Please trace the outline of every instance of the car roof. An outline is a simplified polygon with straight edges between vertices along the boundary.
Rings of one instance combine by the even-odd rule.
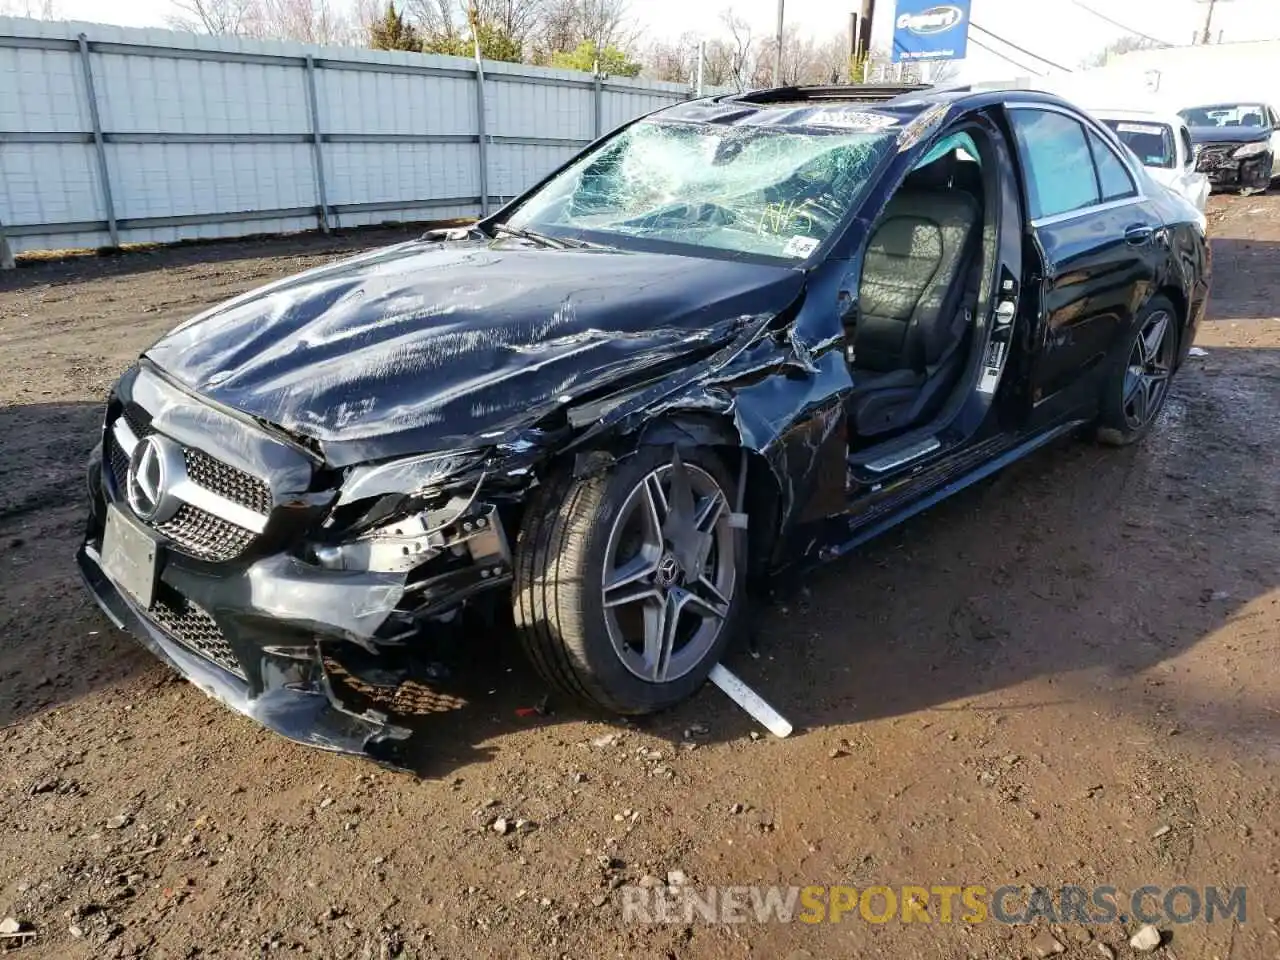
[[[932,107],[952,105],[979,107],[1014,99],[1023,102],[1040,102],[1078,109],[1056,94],[1016,87],[939,87],[904,85],[864,84],[823,86],[790,86],[719,95],[679,103],[654,113],[656,118],[719,124],[765,124],[784,127],[795,126],[828,125],[832,114],[883,114],[903,123]]]
[[[1173,113],[1161,110],[1135,109],[1127,109],[1096,106],[1089,106],[1084,109],[1096,118],[1103,119],[1142,121],[1165,124],[1175,128],[1186,123],[1180,117]]]

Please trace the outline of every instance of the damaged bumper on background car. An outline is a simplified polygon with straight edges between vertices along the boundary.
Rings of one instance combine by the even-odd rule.
[[[511,554],[497,506],[476,496],[484,473],[475,458],[417,458],[348,471],[342,491],[317,489],[324,472],[284,438],[199,402],[144,365],[123,377],[108,406],[102,445],[90,462],[91,513],[78,560],[84,580],[108,617],[207,694],[292,740],[329,750],[361,755],[400,768],[410,730],[394,723],[367,695],[371,688],[395,688],[421,660],[421,628],[434,621],[446,634],[467,597],[511,582]],[[406,500],[411,490],[413,511],[396,508]]]
[[[1212,185],[1216,187],[1234,187],[1258,189],[1265,189],[1269,186],[1273,172],[1273,156],[1267,144],[1262,144],[1262,149],[1249,153],[1249,144],[1230,143],[1226,144],[1206,144],[1198,148],[1197,170],[1207,175]]]

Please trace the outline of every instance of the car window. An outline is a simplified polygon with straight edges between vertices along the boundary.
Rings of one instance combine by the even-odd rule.
[[[1193,167],[1195,163],[1195,154],[1194,145],[1187,127],[1181,126],[1179,129],[1179,136],[1182,142],[1184,158],[1184,164],[1189,167]]]
[[[962,162],[973,162],[980,163],[977,146],[969,134],[961,132],[947,136],[940,141],[932,148],[917,163],[914,169],[922,169],[948,154],[954,154],[957,161]]]
[[[1266,108],[1257,104],[1219,104],[1193,107],[1179,111],[1180,117],[1191,126],[1208,127],[1257,127],[1267,125],[1264,119]]]
[[[1093,155],[1103,202],[1107,202],[1137,195],[1137,189],[1129,170],[1113,149],[1099,136],[1090,129],[1088,136]]]
[[[1269,107],[1268,110],[1269,120],[1270,124],[1273,128],[1280,127],[1280,116],[1274,108]]]
[[[1175,151],[1172,133],[1167,124],[1146,121],[1138,122],[1103,118],[1102,123],[1109,127],[1123,144],[1128,147],[1143,165],[1169,169],[1176,165]]]
[[[1101,200],[1091,155],[1082,124],[1064,114],[1040,109],[1018,108],[1010,112],[1026,176],[1030,217],[1034,219],[1066,213],[1096,204]]]

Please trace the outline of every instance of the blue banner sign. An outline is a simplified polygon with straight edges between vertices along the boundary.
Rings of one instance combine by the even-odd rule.
[[[892,62],[960,59],[966,57],[970,12],[970,0],[956,0],[940,3],[935,0],[896,0]]]

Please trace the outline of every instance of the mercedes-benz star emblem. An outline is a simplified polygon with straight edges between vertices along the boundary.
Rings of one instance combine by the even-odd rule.
[[[181,447],[164,437],[154,434],[140,439],[132,452],[126,478],[126,498],[134,513],[141,519],[150,523],[163,523],[175,515],[182,503],[171,492],[184,471],[185,465]]]
[[[659,584],[663,586],[669,586],[677,582],[681,571],[679,564],[675,557],[670,554],[665,554],[661,559],[657,568],[657,579]]]

